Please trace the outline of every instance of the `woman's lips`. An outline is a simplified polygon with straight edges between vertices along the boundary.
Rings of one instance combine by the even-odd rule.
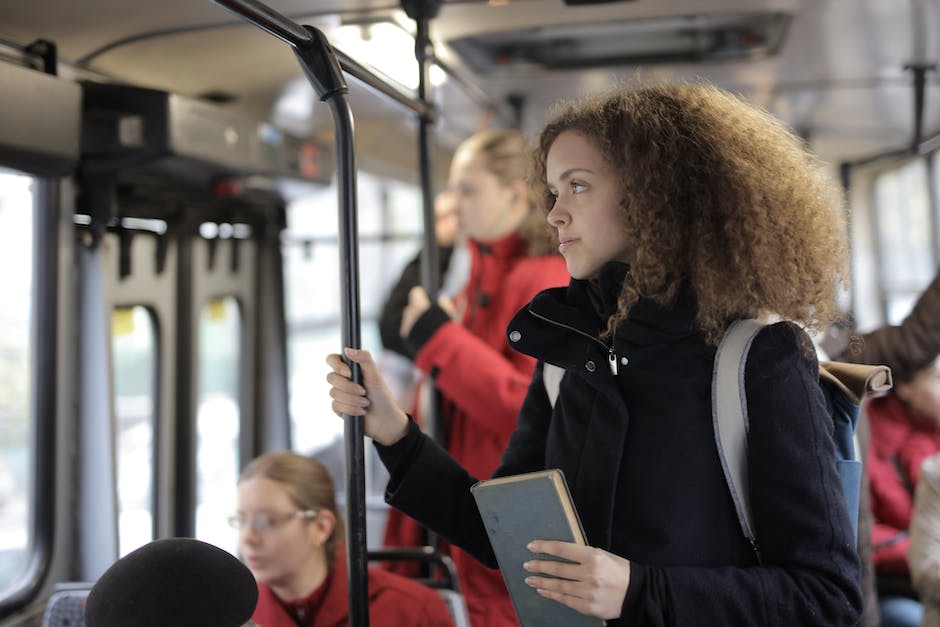
[[[562,239],[558,248],[560,254],[563,254],[575,244],[579,240],[572,238]]]

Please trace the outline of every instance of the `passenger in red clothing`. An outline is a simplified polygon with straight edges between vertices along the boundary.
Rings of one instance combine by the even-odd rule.
[[[433,381],[443,398],[442,426],[447,450],[468,470],[483,478],[492,474],[517,424],[516,418],[531,380],[535,359],[511,349],[504,332],[512,316],[542,289],[568,284],[569,276],[563,259],[557,252],[558,241],[529,193],[525,178],[528,158],[526,141],[519,132],[508,130],[486,130],[472,136],[459,147],[451,165],[448,187],[455,197],[460,233],[467,238],[472,260],[468,282],[453,304],[445,298],[433,305],[422,287],[412,288],[401,316],[400,332],[405,346],[410,349],[416,367]],[[495,627],[518,624],[500,573],[482,565],[464,552],[453,547],[451,551],[474,627]],[[422,543],[419,524],[394,510],[389,515],[385,541],[389,546],[411,546]],[[412,411],[419,423],[425,421],[424,408],[417,404]]]
[[[343,627],[349,624],[346,567],[342,542],[342,524],[336,509],[334,486],[326,469],[316,460],[289,452],[263,454],[246,467],[239,480],[237,513],[230,521],[239,531],[239,546],[243,558],[257,581],[260,596],[252,619],[261,627]],[[442,599],[435,591],[407,578],[377,569],[370,569],[368,575],[368,595],[370,624],[374,627],[453,627],[454,623]]]
[[[909,531],[914,510],[914,491],[920,480],[921,466],[925,459],[940,451],[940,357],[936,357],[927,366],[910,373],[899,370],[900,381],[896,381],[894,394],[869,401],[866,409],[870,425],[870,442],[868,458],[872,509],[874,520],[872,538],[875,569],[881,578],[895,576],[908,583],[910,577],[907,556],[910,545]],[[889,591],[882,593],[881,603],[883,624],[890,623],[894,605],[912,606],[914,601],[896,598]],[[893,621],[891,625],[916,624],[913,616],[909,622]]]

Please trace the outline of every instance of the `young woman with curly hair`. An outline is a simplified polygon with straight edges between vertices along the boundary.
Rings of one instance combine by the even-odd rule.
[[[859,562],[835,460],[831,423],[818,382],[818,366],[806,329],[821,327],[836,315],[835,298],[846,260],[839,193],[798,139],[767,114],[712,86],[664,85],[621,91],[568,106],[545,127],[536,146],[534,180],[551,207],[546,219],[556,231],[572,279],[569,286],[540,292],[510,323],[507,335],[515,348],[540,360],[497,476],[558,467],[564,471],[590,547],[533,538],[526,582],[543,596],[614,625],[670,625],[854,625],[860,610]],[[496,564],[479,516],[451,516],[449,512],[474,512],[469,487],[477,480],[426,439],[391,400],[368,352],[346,349],[346,357],[363,365],[363,386],[348,381],[350,371],[338,355],[328,356],[334,411],[362,416],[391,474],[387,499],[486,563]],[[747,317],[785,319],[763,328],[753,340],[744,372],[749,421],[747,462],[757,546],[752,546],[741,532],[716,448],[711,409],[715,349],[729,323]],[[556,403],[550,402],[541,374],[544,363],[565,368]],[[553,554],[572,563],[537,559],[537,553]]]

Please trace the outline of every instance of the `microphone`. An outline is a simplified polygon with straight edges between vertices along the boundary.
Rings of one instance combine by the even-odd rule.
[[[106,570],[90,591],[86,606],[86,627],[240,627],[248,622],[254,611],[258,596],[258,589],[251,572],[233,555],[215,546],[190,538],[169,538],[151,542],[123,557]]]

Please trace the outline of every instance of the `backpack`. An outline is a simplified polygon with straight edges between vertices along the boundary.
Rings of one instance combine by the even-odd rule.
[[[742,531],[754,550],[759,562],[760,554],[753,529],[746,461],[748,421],[744,379],[747,354],[754,337],[766,324],[756,319],[737,320],[729,326],[716,351],[712,383],[712,415],[715,439],[721,465]],[[848,513],[856,539],[861,485],[861,461],[857,458],[854,437],[862,402],[868,394],[885,392],[892,387],[889,367],[825,361],[820,361],[820,384],[828,413],[832,420],[836,460]],[[550,403],[554,408],[564,369],[543,362],[543,381]]]

